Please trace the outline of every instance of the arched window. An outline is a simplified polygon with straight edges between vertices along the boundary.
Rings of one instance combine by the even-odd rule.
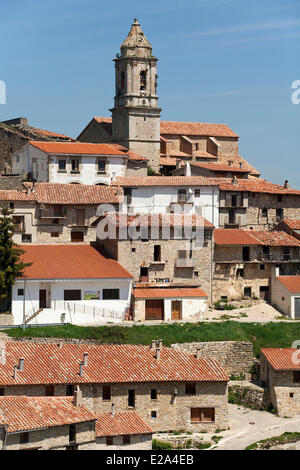
[[[145,90],[146,88],[146,71],[141,71],[140,76],[140,90]]]
[[[121,90],[124,90],[125,86],[125,73],[123,70],[121,73]]]

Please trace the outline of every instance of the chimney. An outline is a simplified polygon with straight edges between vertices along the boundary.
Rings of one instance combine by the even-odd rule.
[[[83,365],[86,366],[88,366],[88,353],[86,352],[85,351],[84,356]]]
[[[151,345],[151,350],[153,350],[153,352],[156,348],[156,340],[152,340]]]
[[[19,368],[18,366],[19,371],[24,371],[24,358],[20,358],[19,361]]]
[[[161,338],[158,343],[158,346],[161,350],[163,346],[163,341]]]
[[[63,344],[63,340],[61,339],[60,338],[58,345],[59,348],[62,348]]]
[[[79,386],[77,385],[74,392],[74,405],[75,407],[79,407],[82,406],[82,393]]]
[[[161,356],[161,350],[160,348],[156,348],[156,353],[155,358],[156,360],[160,360]]]
[[[288,180],[285,180],[284,187],[286,189],[290,189],[290,185]]]
[[[201,356],[201,348],[197,347],[196,350],[196,359],[199,359]]]
[[[235,175],[232,179],[232,185],[237,185],[238,184],[238,180],[236,176]]]
[[[16,379],[17,377],[18,366],[16,364],[14,367],[14,373],[13,378]]]
[[[186,163],[185,170],[185,175],[186,177],[190,177],[191,175],[191,170],[190,163]]]
[[[83,369],[84,365],[85,364],[81,363],[79,365],[79,373],[80,377],[83,377]]]
[[[112,404],[111,411],[111,415],[114,416],[115,412],[115,406],[113,402]]]

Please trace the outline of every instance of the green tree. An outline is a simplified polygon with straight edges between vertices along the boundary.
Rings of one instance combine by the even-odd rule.
[[[12,211],[6,207],[2,207],[0,210],[0,312],[6,311],[10,308],[11,296],[11,290],[16,278],[22,276],[24,268],[29,265],[20,261],[20,257],[24,252],[13,243],[13,222],[11,217]]]

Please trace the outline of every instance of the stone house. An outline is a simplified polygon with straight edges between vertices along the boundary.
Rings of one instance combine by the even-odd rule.
[[[75,141],[72,138],[61,134],[40,129],[29,125],[27,118],[18,118],[0,122],[0,173],[10,173],[11,169],[11,158],[13,154],[24,146],[29,140],[48,141]]]
[[[162,346],[162,342],[153,341],[151,346],[123,345],[73,344],[43,342],[17,341],[4,341],[6,362],[0,365],[0,392],[2,396],[69,396],[74,394],[74,386],[79,385],[82,392],[82,404],[95,412],[111,412],[113,403],[115,412],[135,411],[145,423],[155,431],[162,431],[184,429],[190,431],[211,431],[228,428],[228,399],[227,388],[228,376],[216,360],[195,355]]]
[[[232,180],[221,182],[219,188],[220,192],[219,217],[219,228],[240,228],[248,230],[272,230],[285,218],[300,219],[300,191],[295,190],[290,188],[287,180],[283,187],[260,179],[243,179],[234,177]]]
[[[21,255],[21,260],[28,265],[24,268],[22,277],[17,279],[12,289],[12,304],[11,309],[14,319],[14,324],[19,325],[25,322],[42,324],[55,323],[95,324],[110,321],[123,321],[130,305],[131,287],[133,276],[116,261],[103,252],[101,254],[94,246],[85,244],[47,245],[32,244],[28,245],[23,244],[21,249],[25,252]]]
[[[96,213],[99,205],[104,205],[107,210],[118,209],[119,204],[123,202],[123,191],[119,188],[107,186],[72,185],[57,183],[23,183],[17,190],[0,190],[0,205],[8,207],[14,211],[12,215],[15,226],[13,239],[16,244],[29,243],[89,243],[96,240],[96,229],[92,225],[96,218]]]
[[[95,450],[152,450],[152,429],[140,417],[136,412],[130,411],[115,413],[112,408],[112,412],[101,412],[95,413],[98,419],[96,423],[96,441]]]
[[[97,230],[97,244],[115,259],[133,275],[135,283],[135,287],[156,288],[150,291],[154,296],[157,309],[156,319],[172,318],[170,307],[164,304],[174,301],[174,315],[177,319],[186,318],[205,311],[207,296],[209,301],[212,290],[213,225],[201,216],[196,214],[188,215],[167,213],[163,214],[137,214],[128,216],[120,213],[98,218]],[[151,319],[153,312],[148,315],[146,305],[155,303],[150,298],[146,299],[150,293],[143,299],[139,296],[145,292],[135,289],[133,299],[133,308],[134,318],[143,319]],[[174,287],[174,292],[168,289]],[[185,288],[180,292],[179,287]],[[194,290],[197,286],[202,288]],[[169,314],[165,313],[170,310]]]
[[[234,229],[215,229],[214,234],[214,256],[213,295],[215,301],[225,298],[229,300],[247,297],[260,298],[267,301],[271,301],[271,294],[274,290],[272,283],[272,276],[276,266],[279,266],[281,274],[290,274],[297,273],[300,269],[300,245],[299,240],[282,231],[261,231]]]
[[[95,446],[95,424],[97,420],[97,416],[87,408],[81,405],[76,398],[68,397],[39,397],[17,396],[0,396],[0,415],[4,417],[4,428],[1,434],[1,422],[0,425],[0,450],[93,450]]]
[[[172,176],[183,176],[188,174],[191,176],[198,176],[220,178],[234,178],[232,177],[247,179],[251,173],[251,169],[241,162],[239,162],[238,166],[234,166],[232,163],[216,162],[207,162],[191,161],[185,163],[183,161],[179,167],[172,171]]]
[[[271,301],[274,306],[283,313],[294,319],[300,319],[300,275],[296,276],[291,275],[285,276],[280,275],[279,268],[276,268],[275,275],[272,279],[272,297]]]
[[[273,406],[277,411],[279,416],[284,417],[290,417],[300,415],[300,350],[295,348],[261,348],[260,365],[260,378],[261,384],[269,390],[270,396]]]
[[[108,184],[118,176],[126,176],[127,172],[127,161],[131,160],[136,164],[139,162],[145,163],[146,159],[127,149],[119,145],[70,142],[43,142],[29,141],[25,146],[12,155],[12,170],[14,174],[20,174],[31,180],[39,182],[61,183],[68,184],[86,184],[91,185]]]
[[[286,219],[286,218],[280,222],[275,228],[275,230],[284,231],[293,236],[296,238],[300,239],[300,218],[299,220],[291,219]]]

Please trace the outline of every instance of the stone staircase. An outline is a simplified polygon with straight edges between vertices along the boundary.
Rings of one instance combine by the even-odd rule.
[[[38,310],[32,315],[28,318],[26,319],[25,323],[27,324],[29,323],[40,314],[43,310],[43,308],[41,308]]]

